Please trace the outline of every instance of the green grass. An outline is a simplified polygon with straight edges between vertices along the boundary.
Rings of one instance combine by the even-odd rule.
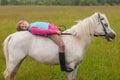
[[[29,21],[29,22],[38,21],[47,21],[55,24],[59,26],[59,25],[64,24],[68,28],[75,24],[74,20],[75,21],[79,19],[83,19],[91,15],[95,12],[100,12],[105,13],[108,18],[112,28],[114,29],[117,35],[115,40],[112,42],[108,43],[105,39],[99,38],[94,38],[90,45],[88,47],[85,54],[83,62],[79,65],[77,80],[120,80],[120,37],[120,32],[119,34],[120,28],[120,7],[118,6],[90,6],[64,6],[0,6],[0,52],[0,80],[2,80],[2,76],[5,69],[5,61],[2,49],[2,44],[4,39],[11,33],[15,32],[16,30],[16,26],[17,22],[21,19],[25,19]],[[29,57],[27,57],[22,64],[16,76],[16,80],[66,80],[66,78],[65,73],[60,71],[59,66],[52,66],[40,64],[34,60]]]

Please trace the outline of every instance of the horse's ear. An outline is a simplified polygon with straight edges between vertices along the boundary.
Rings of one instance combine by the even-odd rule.
[[[99,19],[101,14],[100,12],[95,12],[96,17]]]
[[[97,14],[101,14],[101,12],[96,12]]]
[[[100,12],[96,12],[96,17],[98,21],[99,23],[101,18],[101,13]]]
[[[100,19],[100,14],[102,13],[98,12],[97,14],[99,19]]]

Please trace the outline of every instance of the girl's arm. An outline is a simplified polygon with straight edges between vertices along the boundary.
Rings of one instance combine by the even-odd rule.
[[[30,31],[32,34],[40,35],[53,34],[57,33],[57,30],[47,29],[49,30],[41,29],[36,27],[32,27],[31,26]]]

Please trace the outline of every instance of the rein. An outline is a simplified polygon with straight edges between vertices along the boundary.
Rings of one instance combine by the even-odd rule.
[[[60,25],[61,30],[64,30],[62,31],[66,30],[66,26],[64,25]],[[61,35],[72,35],[72,33],[61,33]]]
[[[72,35],[72,33],[61,33],[61,35]]]

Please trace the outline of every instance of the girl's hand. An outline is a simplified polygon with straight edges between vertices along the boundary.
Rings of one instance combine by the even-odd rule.
[[[63,31],[62,28],[58,27],[58,31],[59,30],[62,32]]]
[[[57,30],[56,33],[60,35],[62,32],[59,30]]]

